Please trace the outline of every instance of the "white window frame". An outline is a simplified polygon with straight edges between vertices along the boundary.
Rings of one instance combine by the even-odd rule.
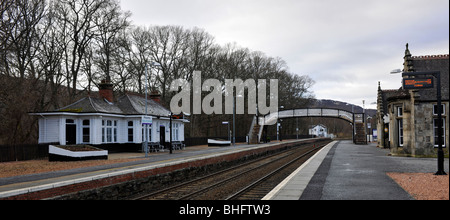
[[[81,142],[85,144],[91,143],[91,120],[89,119],[84,119],[82,120],[81,121]],[[88,130],[87,137],[88,135],[89,139],[87,142],[85,141],[84,140],[85,134],[84,129],[87,128]],[[84,121],[88,121],[89,123],[89,125],[84,125]]]
[[[397,118],[398,130],[398,140],[399,146],[404,146],[404,131],[403,118],[399,118],[398,120]]]
[[[134,132],[134,124],[135,124],[133,120],[129,120],[131,121],[127,121],[127,142],[129,143],[133,143],[135,141]],[[132,140],[130,142],[130,130],[131,132],[131,136]],[[131,126],[130,124],[131,122]]]
[[[102,122],[102,143],[118,143],[118,122],[117,120],[107,119],[103,119]]]
[[[148,137],[147,135],[148,141],[150,143],[152,143],[152,126],[153,126],[151,123],[150,125],[142,125],[142,142],[145,142],[146,138],[145,140],[146,137],[144,136],[146,135],[145,132],[145,128],[146,126],[148,127],[147,131],[148,129],[148,135],[147,133]]]
[[[438,148],[437,137],[437,128],[438,126],[436,122],[439,119],[435,118],[433,120],[433,132],[434,136],[433,137],[434,147]],[[446,121],[445,118],[442,118],[443,139],[442,147],[446,148],[446,124],[445,126]]]
[[[397,127],[397,138],[399,148],[404,146],[404,129],[403,112],[403,106],[396,106]]]
[[[172,140],[174,141],[178,141],[180,140],[179,135],[179,128],[180,126],[179,125],[181,124],[177,123],[173,123],[172,126],[173,124],[172,133]]]
[[[437,110],[436,112],[437,108],[437,104],[435,105],[433,105],[433,115],[436,116],[438,115]],[[442,109],[442,115],[447,115],[445,114],[446,108],[445,104],[442,104],[443,108],[442,106],[443,111]]]
[[[397,107],[397,117],[403,117],[403,107]]]

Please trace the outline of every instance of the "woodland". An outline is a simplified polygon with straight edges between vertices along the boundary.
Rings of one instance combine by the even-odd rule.
[[[222,83],[226,79],[279,79],[279,105],[287,109],[306,107],[314,100],[314,94],[310,90],[314,82],[308,75],[290,72],[288,65],[282,58],[267,56],[264,52],[242,47],[235,43],[220,45],[216,42],[214,37],[205,30],[197,27],[189,28],[174,25],[168,26],[159,26],[149,21],[149,26],[139,26],[133,25],[130,12],[121,10],[119,0],[1,0],[0,5],[1,20],[0,30],[0,144],[37,143],[38,117],[28,115],[29,112],[39,112],[50,111],[63,107],[89,95],[95,96],[98,92],[98,84],[106,78],[114,84],[115,97],[128,92],[144,94],[147,84],[150,90],[160,92],[162,104],[168,107],[171,99],[176,93],[169,91],[171,82],[176,79],[192,80],[193,71],[202,71],[202,79],[219,79]],[[222,125],[223,121],[232,121],[232,115],[203,115],[190,116],[190,122],[186,127],[186,137],[227,136],[226,126]],[[254,115],[246,114],[237,116],[236,131],[238,136],[246,136]],[[287,122],[283,132],[287,134],[295,134],[295,121]],[[308,125],[302,125],[301,131],[307,131]],[[144,77],[147,70],[148,78]]]

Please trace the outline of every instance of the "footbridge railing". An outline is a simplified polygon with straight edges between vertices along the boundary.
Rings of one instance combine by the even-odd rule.
[[[254,135],[258,135],[259,139],[260,139],[263,129],[264,125],[275,125],[279,119],[289,118],[308,117],[324,117],[339,118],[345,120],[353,124],[353,129],[355,132],[355,123],[364,123],[364,113],[354,113],[346,110],[327,108],[304,108],[302,109],[282,110],[282,111],[271,113],[267,115],[258,117],[258,124],[261,128],[257,134],[251,134],[255,129],[252,128],[248,134]]]
[[[309,117],[328,117],[339,118],[350,122],[351,123],[360,122],[364,122],[364,113],[354,113],[344,110],[339,109],[321,108],[309,108],[305,109],[301,109],[285,110],[277,112],[272,113],[264,116],[259,117],[259,125],[274,125],[280,119],[286,118]]]

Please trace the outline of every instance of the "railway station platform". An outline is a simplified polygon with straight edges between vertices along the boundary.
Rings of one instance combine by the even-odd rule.
[[[302,140],[288,140],[281,142],[274,142],[256,145],[239,144],[234,147],[189,147],[184,150],[176,151],[171,155],[167,152],[155,154],[150,154],[150,156],[142,160],[117,164],[81,168],[51,172],[3,178],[0,178],[0,200],[9,199],[41,199],[54,198],[66,194],[73,194],[82,191],[105,188],[112,185],[118,185],[129,181],[130,185],[121,186],[122,188],[111,191],[93,192],[97,194],[118,194],[110,197],[87,197],[94,199],[123,199],[127,197],[119,195],[123,188],[127,190],[142,190],[139,185],[151,185],[154,183],[159,184],[160,180],[150,179],[154,176],[163,175],[180,170],[188,170],[188,172],[194,172],[197,167],[214,166],[221,166],[222,163],[238,160],[241,158],[258,154],[263,154],[268,151],[275,150],[288,146],[293,146],[299,143],[313,143],[319,139],[304,139]],[[176,175],[182,178],[190,174],[182,173]],[[150,184],[142,183],[143,179],[148,182],[154,181]],[[182,179],[171,179],[170,181],[182,181]],[[143,157],[142,153],[139,157]]]
[[[414,199],[385,173],[389,172],[410,173],[435,173],[437,170],[437,158],[420,158],[398,157],[388,156],[389,150],[377,148],[375,144],[363,145],[355,145],[350,141],[335,141],[325,147],[306,163],[304,164],[270,192],[263,200],[412,200]],[[444,166],[445,172],[448,173],[449,165],[449,161],[446,157]]]
[[[323,148],[269,193],[263,200],[412,200],[413,198],[388,176],[387,172],[414,173],[435,173],[437,168],[437,160],[433,158],[413,158],[388,156],[389,150],[377,148],[374,144],[364,145],[355,145],[350,141],[335,141]],[[102,195],[114,197],[95,197],[91,199],[124,199],[117,191],[145,190],[139,188],[139,185],[151,185],[160,181],[152,180],[151,176],[158,176],[184,169],[192,172],[196,167],[213,166],[221,166],[222,163],[257,154],[297,144],[301,142],[315,141],[313,139],[306,139],[302,140],[292,140],[256,145],[238,145],[234,147],[194,147],[172,153],[150,154],[149,158],[131,162],[50,172],[3,178],[0,178],[0,200],[9,199],[44,199],[53,198],[63,194],[72,194],[93,189],[95,196]],[[121,190],[102,190],[112,185],[119,185],[126,182],[132,185],[123,185]],[[449,161],[446,157],[444,167],[448,174]],[[151,184],[142,184],[141,179],[147,179]],[[183,178],[186,174],[177,174]],[[136,156],[143,157],[142,153]]]

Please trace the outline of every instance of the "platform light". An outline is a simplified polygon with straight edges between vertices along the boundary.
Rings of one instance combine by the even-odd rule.
[[[400,69],[395,69],[391,71],[390,74],[395,74],[402,73],[402,70]]]

